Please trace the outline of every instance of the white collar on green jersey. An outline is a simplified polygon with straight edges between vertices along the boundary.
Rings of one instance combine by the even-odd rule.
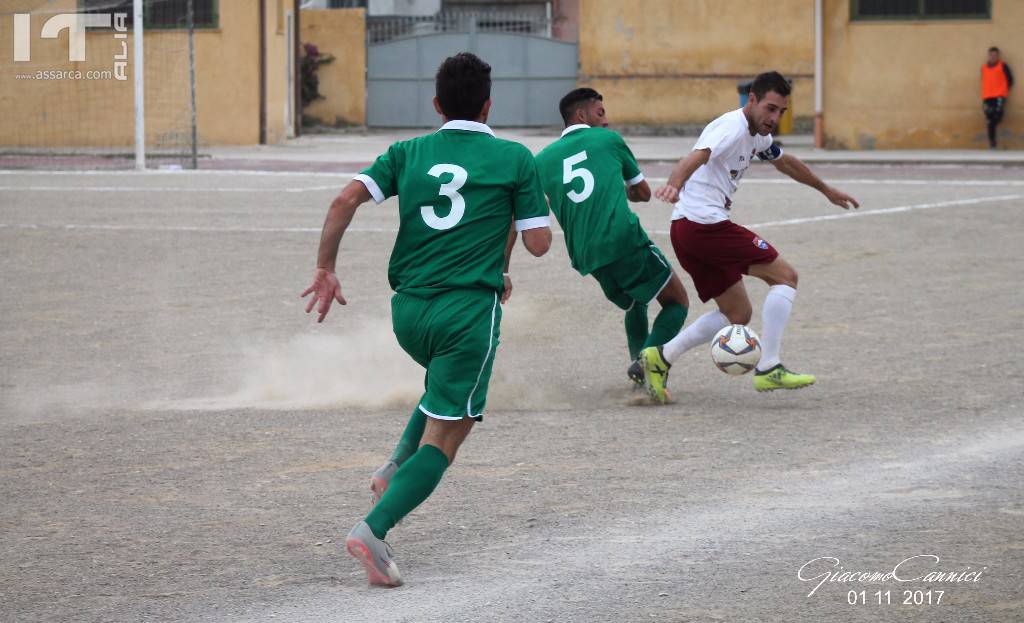
[[[575,124],[564,129],[561,135],[563,137],[572,132],[579,129],[588,128],[592,127],[587,124]]]
[[[493,131],[485,124],[473,121],[463,120],[450,120],[443,125],[439,130],[461,130],[485,133],[494,136]]]

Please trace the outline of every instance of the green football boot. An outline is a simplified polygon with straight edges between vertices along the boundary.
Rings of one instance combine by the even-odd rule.
[[[798,374],[788,370],[781,363],[764,372],[757,371],[752,379],[755,390],[762,392],[784,389],[798,389],[812,385],[816,382],[816,377],[808,374]]]
[[[643,372],[644,384],[651,398],[657,402],[664,404],[670,400],[670,396],[667,390],[667,382],[668,372],[671,365],[663,358],[661,346],[652,346],[642,350],[639,357]]]

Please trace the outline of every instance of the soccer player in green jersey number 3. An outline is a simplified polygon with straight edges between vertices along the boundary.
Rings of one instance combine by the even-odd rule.
[[[396,587],[402,582],[390,548],[383,540],[389,529],[431,495],[475,421],[482,419],[501,321],[500,301],[508,287],[502,274],[518,230],[529,253],[539,257],[549,250],[551,238],[548,211],[530,151],[518,143],[497,139],[486,123],[490,107],[491,67],[473,54],[462,53],[444,60],[437,73],[434,106],[445,122],[438,132],[395,144],[342,190],[330,207],[324,224],[313,283],[302,295],[316,294],[306,307],[307,314],[317,305],[321,322],[335,300],[345,305],[335,268],[339,243],[358,206],[372,197],[378,204],[398,194],[400,225],[389,266],[389,283],[396,293],[392,299],[392,323],[399,345],[426,370],[425,392],[412,415],[394,455],[370,480],[377,501],[370,513],[351,530],[345,548],[365,566],[370,584]]]
[[[626,201],[645,202],[651,199],[651,191],[632,153],[620,135],[606,128],[608,122],[602,96],[591,88],[578,88],[568,93],[558,105],[566,127],[560,138],[536,155],[537,168],[552,211],[563,229],[568,253],[574,268],[582,275],[592,274],[610,301],[625,311],[625,328],[630,359],[634,360],[626,372],[636,384],[644,384],[643,371],[637,357],[643,348],[662,345],[676,335],[685,322],[688,310],[687,294],[682,283],[663,254],[650,240]],[[662,307],[649,331],[647,304],[656,298]],[[667,399],[665,393],[651,394],[660,401]]]

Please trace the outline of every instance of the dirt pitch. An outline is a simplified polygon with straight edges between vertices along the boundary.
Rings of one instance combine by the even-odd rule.
[[[421,373],[397,348],[388,325],[386,264],[396,225],[395,201],[362,208],[344,241],[339,273],[350,305],[335,309],[321,327],[303,313],[298,294],[308,283],[326,204],[346,177],[310,174],[197,173],[0,173],[0,621],[1020,621],[1024,613],[1024,362],[1016,340],[1023,323],[1019,245],[1024,231],[1024,176],[1019,168],[825,166],[817,168],[827,178],[859,198],[863,209],[851,216],[827,205],[817,193],[755,167],[736,196],[736,221],[753,226],[801,271],[799,294],[783,347],[784,360],[794,369],[817,373],[818,386],[797,393],[755,394],[748,377],[728,378],[713,369],[705,352],[689,352],[671,372],[675,405],[635,407],[623,371],[627,365],[621,315],[602,299],[596,283],[571,271],[560,238],[546,258],[532,259],[520,247],[513,261],[514,295],[505,312],[487,419],[475,430],[435,495],[389,535],[408,585],[396,590],[372,590],[339,542],[369,506],[368,475],[389,453],[419,392]],[[976,581],[827,582],[807,596],[827,571],[891,572],[902,561],[905,580],[928,572],[973,573]],[[669,208],[659,202],[633,206],[669,255]],[[750,282],[757,330],[764,286]],[[709,309],[695,302],[691,318]]]

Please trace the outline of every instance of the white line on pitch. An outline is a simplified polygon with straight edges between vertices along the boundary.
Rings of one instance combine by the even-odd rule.
[[[860,217],[882,215],[947,207],[965,206],[993,202],[1013,201],[1023,199],[1023,194],[955,200],[907,205],[868,211],[850,210],[842,213],[790,219],[751,224],[749,227],[764,227],[781,226]]]
[[[318,227],[244,227],[131,225],[75,224],[0,224],[0,229],[86,231],[135,231],[209,233],[319,233],[322,229]],[[759,228],[803,224],[824,221],[934,209],[939,208],[965,206],[986,203],[1010,201],[1024,199],[1024,195],[1018,194],[917,204],[865,211],[852,211],[842,213],[755,223],[746,226],[750,228]],[[397,233],[397,228],[357,227],[350,227],[347,231],[366,233]],[[649,230],[650,234],[669,235],[668,230]],[[560,230],[554,228],[553,233],[562,234]]]
[[[0,170],[0,175],[39,176],[57,177],[62,176],[158,176],[166,178],[180,177],[184,179],[191,175],[212,176],[295,176],[335,178],[339,180],[339,189],[350,179],[355,176],[356,172],[255,171],[249,170],[213,170],[209,169],[174,171],[149,170],[142,172],[119,170],[113,171],[91,170],[86,171],[30,170]],[[1024,186],[1024,180],[1006,180],[942,179],[938,180],[891,178],[859,178],[841,179],[837,178],[832,180],[835,184],[937,186]],[[786,177],[778,178],[746,178],[742,184],[797,184],[798,182]],[[648,181],[662,183],[667,182],[667,177],[647,177]],[[254,190],[268,191],[278,190],[271,188]]]
[[[238,188],[225,188],[221,187],[207,188],[175,187],[151,187],[87,186],[82,187],[66,186],[0,186],[0,191],[68,192],[145,192],[192,193],[253,192],[261,193],[270,192],[282,192],[293,193],[330,190],[340,190],[341,185],[324,185],[318,186],[287,188],[264,188],[260,187]]]
[[[226,187],[195,188],[189,187],[106,186],[0,186],[0,192],[74,192],[140,193],[151,192],[182,193],[266,193],[271,192],[296,193],[330,191],[340,190],[345,184],[338,184],[303,187],[250,187],[246,188]],[[979,180],[914,180],[874,179],[852,179],[834,181],[838,185],[851,185],[855,184],[874,185],[935,186],[990,187],[997,186],[1006,186],[1017,187],[1024,186],[1024,180],[985,181]],[[743,184],[796,184],[795,180],[787,179],[746,179]],[[664,182],[668,178],[646,178],[652,182]]]
[[[0,169],[0,175],[11,175],[28,176],[33,175],[54,177],[62,176],[135,176],[187,177],[192,175],[213,176],[221,175],[226,176],[294,176],[344,178],[353,178],[358,172],[290,171],[226,170],[209,169],[164,171],[156,170],[148,170],[144,172],[124,170],[51,170]]]
[[[966,206],[984,203],[1010,201],[1024,199],[1024,195],[1018,194],[1016,195],[1008,195],[916,204],[873,210],[852,210],[842,213],[755,223],[744,226],[752,229],[770,227],[802,224],[825,221],[899,213],[948,207]],[[671,232],[664,230],[655,230],[650,233],[667,235]]]
[[[846,179],[837,178],[828,181],[836,186],[849,185],[896,185],[919,186],[961,186],[978,187],[1001,186],[1024,186],[1024,180],[954,180],[946,179],[938,180],[916,179],[877,179],[855,178]],[[742,185],[755,184],[799,184],[794,180],[787,178],[744,178]],[[647,177],[647,181],[661,183],[667,182],[668,177]]]
[[[41,230],[92,231],[141,232],[173,232],[200,233],[321,233],[321,227],[229,227],[207,226],[172,226],[77,224],[0,224],[0,229]],[[395,233],[398,229],[392,228],[375,228],[351,227],[346,231],[372,233]]]

